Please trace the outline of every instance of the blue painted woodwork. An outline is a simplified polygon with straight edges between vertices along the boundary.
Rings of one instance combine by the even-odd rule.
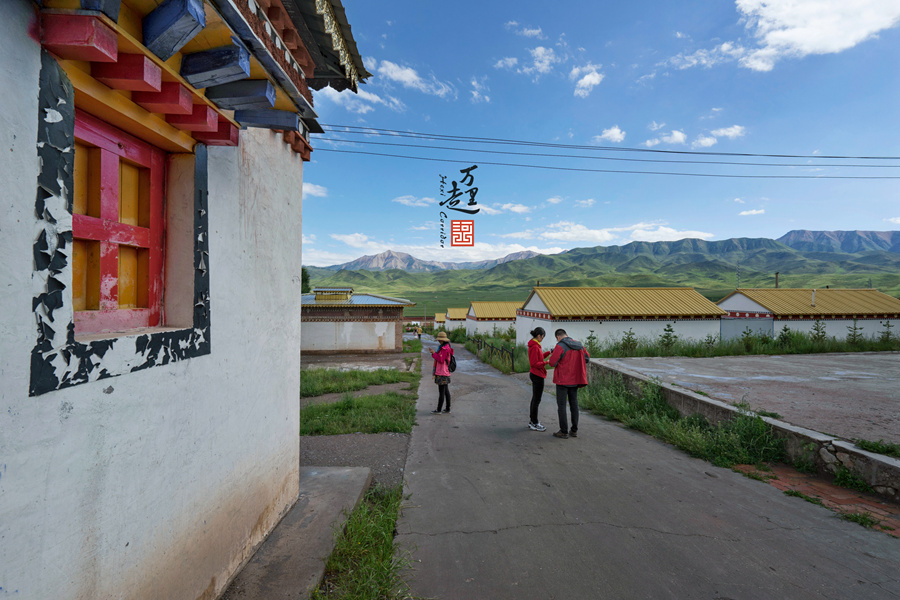
[[[205,14],[202,0],[167,0],[143,19],[143,34],[144,44],[155,54],[163,60],[167,60],[177,52],[205,27]]]
[[[191,54],[185,55],[182,61],[180,74],[193,86],[199,89],[228,83],[244,79],[249,77],[250,69],[249,51],[240,41],[232,36],[233,44]]]
[[[236,110],[234,114],[234,119],[241,124],[243,128],[251,127],[298,131],[300,126],[298,113],[287,111],[268,109],[270,110]]]
[[[121,0],[81,0],[81,8],[85,10],[93,10],[101,12],[107,16],[112,20],[117,22],[121,3]]]
[[[206,97],[220,107],[231,110],[246,109],[265,109],[274,107],[276,96],[275,87],[267,80],[244,80],[206,88]]]

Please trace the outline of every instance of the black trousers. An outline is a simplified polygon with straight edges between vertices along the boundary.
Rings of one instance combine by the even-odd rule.
[[[560,425],[560,430],[564,433],[569,433],[566,411],[566,404],[568,404],[570,410],[572,423],[571,430],[577,432],[579,411],[577,398],[578,386],[569,386],[557,385],[556,388],[557,395],[558,413]]]
[[[445,410],[449,412],[450,410],[451,397],[448,384],[438,385],[439,397],[438,405],[437,410],[441,411],[446,399],[446,408]]]
[[[535,424],[539,424],[538,413],[538,408],[541,401],[544,387],[545,379],[530,372],[530,377],[532,384],[533,393],[530,405],[530,423]]]

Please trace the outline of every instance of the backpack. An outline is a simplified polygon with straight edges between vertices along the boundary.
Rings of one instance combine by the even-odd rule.
[[[448,368],[451,373],[455,372],[457,365],[456,361],[455,356],[451,354],[450,359],[448,363]]]

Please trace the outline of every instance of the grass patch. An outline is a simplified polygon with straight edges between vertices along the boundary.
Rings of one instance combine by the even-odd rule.
[[[368,491],[360,504],[348,517],[344,531],[337,533],[335,548],[326,565],[325,577],[319,588],[313,592],[311,599],[367,600],[372,599],[399,600],[408,597],[401,573],[410,560],[404,555],[398,557],[394,536],[397,519],[402,500],[402,485],[392,488],[374,487]]]
[[[300,411],[300,435],[335,435],[353,433],[378,433],[385,432],[410,433],[415,421],[415,395],[388,392],[380,394],[353,398],[348,394],[341,400],[335,403],[310,405]]]
[[[758,416],[763,417],[767,417],[777,419],[781,419],[783,416],[776,412],[763,410],[754,411]]]
[[[344,371],[336,369],[318,368],[309,368],[301,371],[301,383],[300,398],[320,396],[327,393],[346,392],[364,389],[372,385],[405,382],[414,383],[418,381],[419,373],[403,372],[393,369],[379,369],[372,371],[354,370]]]
[[[801,498],[802,499],[813,504],[825,507],[821,499],[807,495],[795,490],[785,490],[784,494],[789,496]]]
[[[874,489],[867,483],[851,471],[845,467],[842,466],[837,469],[833,483],[839,486],[858,491],[868,493],[874,493]]]
[[[896,458],[900,458],[900,445],[884,441],[880,439],[874,442],[872,441],[858,439],[853,442],[860,448],[870,452],[882,454]]]
[[[682,417],[676,409],[667,404],[658,385],[648,384],[643,387],[641,394],[632,393],[625,385],[620,374],[598,378],[585,388],[581,404],[587,410],[619,421],[631,428],[647,433],[674,445],[695,457],[702,458],[720,467],[731,467],[737,464],[758,464],[783,461],[785,457],[784,441],[776,437],[772,428],[759,417],[742,412],[730,420],[713,426],[701,415]]]
[[[409,340],[403,340],[403,353],[421,353],[422,349],[422,343],[420,339],[413,339]]]
[[[839,512],[839,516],[844,520],[851,521],[870,529],[880,525],[881,521],[872,516],[871,514],[863,512]]]

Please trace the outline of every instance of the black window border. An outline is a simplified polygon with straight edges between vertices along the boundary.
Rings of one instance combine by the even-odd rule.
[[[71,291],[71,268],[69,264],[73,242],[70,217],[67,224],[59,222],[47,208],[47,200],[65,198],[66,210],[71,218],[73,206],[75,104],[72,84],[56,60],[43,49],[41,55],[37,149],[40,164],[34,215],[41,230],[33,245],[33,279],[46,282],[32,300],[36,326],[36,342],[31,354],[29,396],[37,396],[49,392],[209,354],[211,350],[210,291],[208,217],[208,159],[206,146],[198,142],[194,149],[194,223],[193,250],[194,282],[192,327],[137,335],[123,333],[121,337],[86,342],[76,342]],[[124,352],[136,358],[118,371],[104,365],[103,357],[114,350],[117,355]]]

